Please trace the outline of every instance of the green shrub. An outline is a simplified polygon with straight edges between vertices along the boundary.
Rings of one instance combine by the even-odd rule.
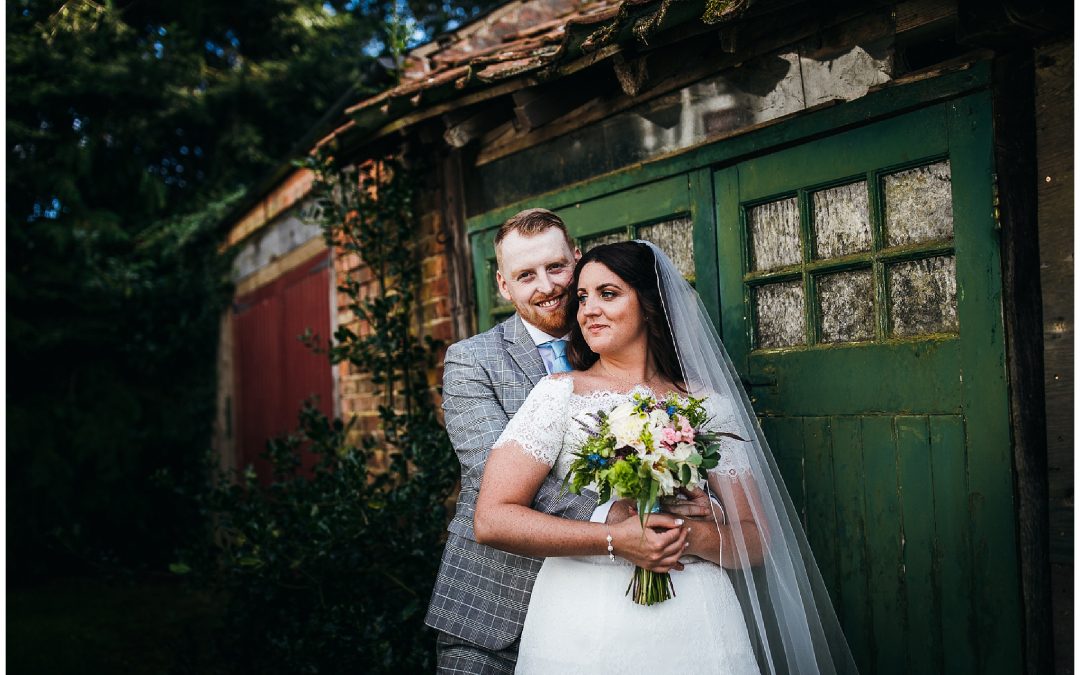
[[[348,429],[338,420],[330,421],[310,405],[303,412],[300,432],[271,442],[268,453],[276,471],[275,481],[261,488],[250,471],[242,483],[219,487],[207,504],[218,517],[218,582],[227,601],[221,655],[237,664],[238,673],[420,672],[433,670],[434,635],[422,625],[438,562],[446,515],[445,500],[455,466],[447,466],[450,453],[428,470],[418,469],[403,481],[392,473],[372,474],[369,467],[376,446],[372,441],[359,447],[347,443]],[[312,476],[297,475],[301,447],[321,458]]]
[[[375,275],[379,293],[361,300],[358,284],[346,280],[339,289],[351,298],[350,309],[372,328],[363,337],[343,326],[325,351],[332,363],[347,361],[369,373],[380,390],[380,433],[361,436],[340,420],[330,420],[309,404],[302,410],[298,432],[270,442],[266,453],[274,469],[272,483],[261,487],[251,470],[222,478],[202,502],[214,526],[214,543],[209,551],[191,553],[176,572],[196,571],[195,576],[221,590],[227,606],[219,653],[235,672],[281,673],[392,672],[431,672],[434,667],[434,634],[422,624],[440,558],[447,502],[460,468],[435,411],[426,377],[440,344],[418,338],[413,323],[420,259],[415,249],[412,178],[402,165],[392,161],[377,175],[338,171],[328,164],[317,165],[326,237],[335,247],[359,254]],[[312,452],[319,458],[312,475],[300,471],[300,452]]]

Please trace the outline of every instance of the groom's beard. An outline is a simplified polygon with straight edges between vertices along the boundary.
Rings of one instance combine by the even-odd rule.
[[[543,296],[538,295],[531,298],[528,304],[516,307],[519,314],[524,320],[548,334],[560,336],[570,331],[571,325],[571,318],[568,314],[569,299],[565,287],[557,287],[554,293]],[[537,306],[539,303],[559,298],[560,304],[553,310],[548,310]]]

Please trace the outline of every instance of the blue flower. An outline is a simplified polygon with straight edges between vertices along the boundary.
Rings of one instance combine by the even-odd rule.
[[[666,411],[669,416],[675,414],[677,411],[677,407],[674,405],[668,405]]]

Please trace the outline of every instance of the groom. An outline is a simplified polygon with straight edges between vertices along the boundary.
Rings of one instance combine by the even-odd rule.
[[[473,531],[473,515],[488,452],[536,383],[547,374],[571,370],[565,355],[565,340],[575,320],[567,311],[574,266],[581,253],[574,245],[561,219],[549,210],[536,208],[520,212],[502,224],[495,238],[499,293],[513,304],[517,314],[488,331],[450,346],[445,355],[443,385],[445,424],[461,464],[461,490],[425,623],[437,630],[438,673],[512,673],[533,583],[542,561],[504,552],[476,543]],[[560,494],[562,482],[549,475],[532,504],[536,510],[567,518],[615,523],[633,514],[628,501],[618,501],[609,510],[596,508],[595,495]],[[637,564],[650,553],[642,539],[640,551],[625,551],[623,556]]]

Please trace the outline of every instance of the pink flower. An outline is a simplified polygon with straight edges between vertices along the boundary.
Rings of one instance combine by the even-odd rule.
[[[680,432],[681,440],[687,443],[693,443],[695,436],[694,430],[685,419],[681,419],[681,428]]]
[[[671,427],[664,427],[662,430],[663,437],[662,442],[666,445],[673,446],[680,441],[680,432]]]

